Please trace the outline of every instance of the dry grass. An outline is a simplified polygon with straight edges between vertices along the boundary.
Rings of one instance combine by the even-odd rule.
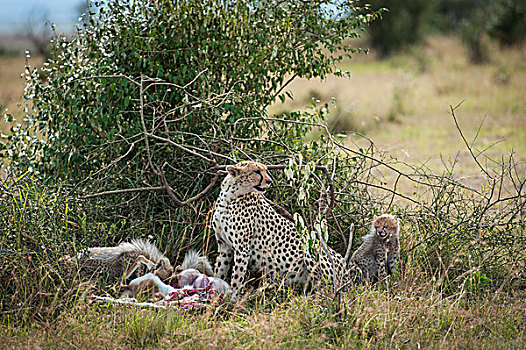
[[[0,56],[0,112],[3,112],[4,107],[8,109],[8,112],[16,116],[21,116],[21,111],[18,106],[19,104],[23,103],[24,82],[26,81],[20,76],[24,73],[25,63],[25,58],[22,56]],[[42,64],[42,58],[39,57],[29,58],[29,63],[33,66]],[[7,132],[9,127],[2,118],[0,121],[0,132]]]
[[[178,348],[199,349],[233,348],[240,349],[292,349],[309,348],[346,349],[350,348],[369,349],[412,348],[461,349],[521,349],[526,341],[526,311],[524,307],[525,295],[483,293],[472,295],[464,289],[444,299],[433,280],[424,281],[424,276],[414,270],[406,273],[390,291],[359,287],[346,295],[344,307],[340,316],[330,312],[331,305],[325,296],[301,296],[282,293],[276,296],[252,295],[249,299],[234,306],[224,305],[201,312],[186,312],[174,310],[137,309],[133,307],[109,306],[79,302],[75,308],[64,313],[55,320],[21,328],[11,324],[0,331],[0,341],[9,348],[80,349]]]

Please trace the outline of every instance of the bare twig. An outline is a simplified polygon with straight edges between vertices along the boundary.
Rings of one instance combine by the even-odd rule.
[[[356,183],[370,187],[377,188],[391,193],[414,203],[414,204],[421,205],[421,203],[401,193],[395,191],[395,190],[382,186],[378,185],[368,182],[360,181],[356,180]]]
[[[453,118],[456,127],[459,132],[460,135],[466,146],[472,157],[481,170],[489,177],[487,178],[493,179],[493,178],[487,171],[479,162],[477,158],[474,154],[471,147],[464,136],[462,131],[459,125],[455,114],[455,110],[463,103],[463,101],[458,104],[458,105],[454,107],[450,105],[450,114]],[[478,136],[478,131],[477,134]]]
[[[207,157],[197,152],[193,151],[188,148],[177,143],[169,139],[156,135],[147,132],[146,136],[147,136],[154,139],[168,143],[173,146],[182,150],[198,158],[200,158],[211,163],[216,164],[218,163],[213,159]]]
[[[158,187],[146,187],[136,188],[124,189],[108,191],[101,192],[84,196],[80,197],[80,199],[88,199],[100,197],[105,196],[120,194],[124,194],[142,192],[154,192],[163,191],[165,190],[164,186],[160,186]]]
[[[351,252],[353,238],[354,230],[354,224],[355,223],[351,224],[349,231],[349,235],[347,248],[346,251],[344,258],[345,263],[347,263],[350,256],[350,252]]]
[[[218,180],[220,175],[225,173],[222,171],[217,171],[215,175],[210,182],[207,187],[200,192],[196,195],[184,201],[179,200],[175,195],[172,188],[169,185],[163,173],[161,171],[161,179],[163,183],[163,188],[168,194],[173,201],[179,206],[184,206],[201,198],[211,190]]]
[[[269,103],[274,102],[277,97],[297,76],[297,74],[293,74],[279,89],[273,96]],[[267,104],[268,105],[264,107],[266,107],[269,105]]]
[[[103,75],[105,76],[99,75],[93,76],[85,78],[81,78],[86,80],[93,79],[123,79],[127,80],[137,86],[141,86],[141,83],[133,79],[126,75],[120,74],[116,74],[118,75]]]

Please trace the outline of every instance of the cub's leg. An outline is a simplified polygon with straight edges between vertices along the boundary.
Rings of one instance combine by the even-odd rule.
[[[376,265],[378,266],[378,270],[377,272],[379,281],[384,281],[387,277],[387,271],[386,260],[387,252],[384,251],[383,254],[377,254],[376,259]]]
[[[398,262],[398,258],[396,253],[391,253],[391,251],[388,255],[388,265],[389,273],[391,274],[395,274],[397,267]]]

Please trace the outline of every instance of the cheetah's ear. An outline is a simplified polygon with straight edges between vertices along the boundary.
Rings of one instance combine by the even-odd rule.
[[[373,219],[374,222],[378,217],[376,214],[374,214]]]
[[[226,165],[226,170],[230,175],[234,177],[238,175],[239,168],[236,168],[238,167],[232,165],[228,165],[227,167]]]

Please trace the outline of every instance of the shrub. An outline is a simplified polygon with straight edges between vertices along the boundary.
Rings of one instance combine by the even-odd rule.
[[[98,198],[90,202],[100,215],[101,221],[117,224],[125,222],[130,232],[139,231],[145,235],[163,236],[174,245],[190,230],[188,239],[194,244],[204,232],[204,218],[210,207],[211,198],[201,202],[197,217],[192,209],[174,210],[179,204],[171,199],[192,197],[207,187],[222,164],[252,158],[272,163],[288,159],[291,152],[302,152],[306,147],[302,138],[313,126],[301,123],[311,121],[319,115],[290,115],[297,123],[293,127],[278,121],[269,124],[261,118],[267,106],[277,98],[288,98],[284,87],[295,77],[324,77],[330,74],[345,75],[333,66],[356,51],[344,39],[358,36],[366,23],[375,18],[376,14],[346,2],[323,0],[306,2],[288,1],[150,1],[118,1],[99,6],[98,16],[92,15],[82,24],[74,38],[58,38],[54,41],[51,57],[41,70],[27,69],[26,98],[32,100],[24,125],[15,126],[6,146],[12,169],[33,171],[49,182],[65,180],[69,191],[78,195],[103,191],[149,187],[149,191]],[[267,136],[283,142],[284,147],[258,140]],[[158,188],[170,183],[172,187],[168,192]],[[267,158],[271,152],[277,158]]]
[[[62,179],[82,180],[90,173],[110,164],[115,158],[124,154],[144,133],[142,122],[159,136],[168,137],[185,133],[184,143],[202,146],[203,141],[191,133],[206,137],[210,134],[227,136],[232,123],[240,118],[258,116],[276,97],[287,98],[282,89],[290,77],[324,77],[334,72],[334,64],[356,51],[342,39],[356,36],[369,18],[358,14],[361,9],[342,5],[332,10],[326,9],[331,0],[300,3],[293,1],[201,1],[112,2],[101,10],[99,18],[90,17],[74,39],[57,38],[54,44],[52,57],[40,71],[28,71],[27,98],[33,99],[34,107],[28,114],[24,132],[41,138],[39,143],[33,137],[29,143],[16,133],[9,145],[23,145],[29,148],[23,153],[12,152],[14,166],[31,169]],[[178,166],[185,151],[163,144],[158,147],[152,139],[150,146],[153,156]],[[237,125],[238,136],[257,137],[265,133],[256,122]],[[131,159],[145,149],[138,147],[126,155]],[[344,17],[340,14],[353,10],[352,15]]]
[[[392,1],[374,0],[369,2],[373,9],[387,8],[387,10],[382,15],[382,20],[373,22],[368,29],[371,44],[382,57],[392,54],[406,48],[411,45],[419,43],[423,38],[425,33],[430,27],[431,19],[435,9],[436,1],[422,0],[408,1],[398,0]]]
[[[526,1],[522,0],[502,0],[496,2],[492,7],[488,23],[488,34],[499,41],[502,45],[509,46],[522,43],[526,40]]]

